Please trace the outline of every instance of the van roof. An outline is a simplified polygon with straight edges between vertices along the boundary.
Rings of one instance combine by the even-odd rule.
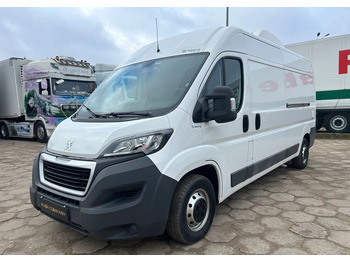
[[[159,41],[159,52],[157,52],[157,41],[147,45],[134,53],[124,62],[119,65],[122,66],[155,59],[165,57],[202,52],[209,52],[214,58],[220,53],[226,51],[233,51],[239,53],[247,54],[273,62],[309,72],[311,70],[309,65],[301,61],[305,58],[286,49],[278,38],[266,30],[260,30],[253,33],[249,33],[237,27],[229,26],[231,27],[217,27],[195,31],[167,38]],[[284,50],[281,52],[270,51],[277,49]],[[259,43],[265,43],[262,47]]]
[[[157,52],[157,41],[143,47],[131,55],[122,65],[131,64],[143,61],[145,61],[168,56],[201,52],[206,52],[215,53],[215,51],[229,50],[239,52],[246,53],[244,41],[242,37],[238,36],[243,34],[249,35],[258,38],[272,45],[279,46],[283,46],[281,42],[274,36],[270,33],[264,30],[257,31],[265,34],[258,33],[260,34],[255,33],[251,34],[239,28],[232,26],[228,27],[219,27],[204,29],[183,34],[160,40],[159,43],[160,52]]]

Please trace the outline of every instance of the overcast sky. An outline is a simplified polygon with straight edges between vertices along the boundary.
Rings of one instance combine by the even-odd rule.
[[[156,40],[155,19],[158,18],[159,39],[208,27],[225,26],[226,18],[226,7],[173,7],[89,7],[85,8],[69,7],[0,7],[0,61],[12,57],[25,57],[29,59],[38,59],[63,55],[72,56],[78,59],[85,59],[93,64],[98,63],[117,64],[121,62],[130,54],[143,46]],[[278,37],[284,44],[288,44],[316,39],[316,35],[319,31],[322,37],[328,33],[332,36],[350,34],[350,7],[229,7],[229,24],[240,27],[249,32],[261,29],[266,29]]]

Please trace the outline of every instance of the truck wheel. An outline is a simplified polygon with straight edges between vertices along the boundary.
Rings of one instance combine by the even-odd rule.
[[[6,124],[4,123],[0,123],[0,138],[7,139],[8,139],[9,135],[9,132]]]
[[[169,218],[166,230],[170,237],[179,242],[186,244],[191,244],[196,242],[203,238],[206,235],[210,228],[214,217],[216,201],[215,194],[212,184],[206,177],[199,175],[189,175],[179,182],[174,194],[171,205]]]
[[[34,132],[37,139],[40,143],[44,143],[47,142],[48,136],[47,138],[47,134],[44,124],[40,121],[35,124]]]
[[[303,138],[303,140],[301,148],[298,156],[293,159],[292,160],[292,166],[299,169],[303,169],[307,166],[308,162],[309,154],[309,143],[307,139],[305,138]]]
[[[327,131],[334,133],[343,133],[348,131],[350,123],[349,124],[350,119],[349,118],[346,114],[342,113],[336,113],[338,114],[334,114],[329,117],[329,121],[326,123],[326,127]]]

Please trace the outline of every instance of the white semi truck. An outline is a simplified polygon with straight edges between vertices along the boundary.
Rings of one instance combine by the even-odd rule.
[[[23,58],[10,58],[0,62],[0,138],[19,137],[35,138],[40,142],[46,142],[52,133],[55,127],[66,118],[72,115],[77,109],[93,91],[96,87],[96,80],[95,75],[89,63],[81,61],[77,61],[71,57],[56,56],[55,58],[40,60],[31,60]]]
[[[330,132],[337,133],[344,133],[350,131],[350,59],[350,34],[339,36],[326,38],[305,42],[286,45],[287,48],[306,57],[312,62],[314,74],[316,90],[317,129],[324,127]]]

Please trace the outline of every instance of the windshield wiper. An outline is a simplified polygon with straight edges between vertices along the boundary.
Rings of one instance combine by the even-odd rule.
[[[96,118],[102,117],[106,117],[103,115],[97,114],[95,113],[88,107],[84,104],[81,105],[86,108],[89,113]]]
[[[119,118],[126,117],[133,117],[138,116],[149,117],[153,117],[152,113],[148,112],[148,113],[127,112],[112,112],[103,114],[99,114],[95,113],[88,107],[84,104],[81,105],[85,108],[86,108],[89,113],[93,116],[97,118],[101,118],[116,117],[121,117]]]
[[[106,116],[120,117],[139,116],[149,117],[153,117],[152,113],[148,112],[146,113],[130,112],[110,112],[112,113],[103,114]]]

